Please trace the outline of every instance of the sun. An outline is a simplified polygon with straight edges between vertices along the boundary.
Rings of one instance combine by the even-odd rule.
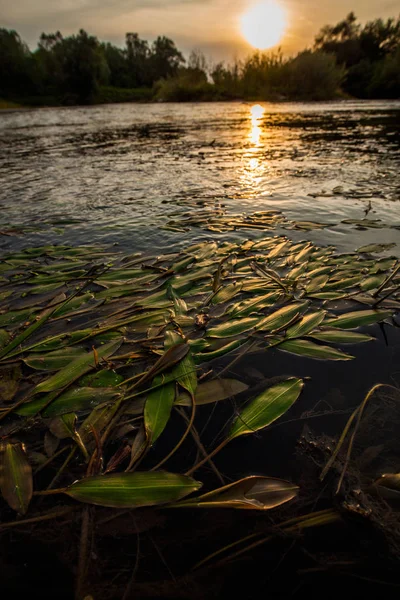
[[[240,17],[240,26],[241,32],[246,41],[257,49],[264,50],[272,47],[279,43],[284,33],[286,26],[286,15],[283,7],[273,0],[265,0],[253,6],[245,13]]]

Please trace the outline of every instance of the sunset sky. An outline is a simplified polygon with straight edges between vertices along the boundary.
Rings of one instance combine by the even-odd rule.
[[[66,36],[82,28],[99,38],[123,46],[126,31],[137,32],[141,38],[151,41],[158,35],[166,35],[174,40],[179,48],[186,54],[193,48],[202,50],[208,58],[215,60],[228,60],[248,54],[253,48],[244,40],[240,18],[261,0],[57,0],[14,0],[0,0],[0,27],[16,29],[33,50],[42,31],[48,33],[59,30]],[[385,18],[399,15],[399,0],[354,0],[351,4],[346,0],[338,0],[329,3],[318,0],[272,0],[284,10],[286,26],[279,44],[285,54],[291,54],[312,44],[314,36],[325,23],[333,24],[342,19],[353,9],[361,23],[379,17]],[[273,23],[268,26],[273,29]]]

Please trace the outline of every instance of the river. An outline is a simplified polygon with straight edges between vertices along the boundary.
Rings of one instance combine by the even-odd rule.
[[[117,244],[128,250],[162,250],[209,238],[225,240],[284,233],[295,239],[310,239],[319,244],[332,244],[342,251],[350,251],[361,245],[377,242],[400,244],[400,178],[400,101],[345,101],[332,103],[280,103],[125,104],[85,107],[1,111],[0,116],[0,247],[5,250],[50,242],[74,244],[90,243]],[[234,228],[227,231],[210,231],[205,227],[179,226],[179,220],[197,215],[206,220],[215,215],[248,214],[271,210],[280,211],[287,224],[265,232],[259,229]],[[295,228],[298,221],[317,222],[322,227],[306,231]]]

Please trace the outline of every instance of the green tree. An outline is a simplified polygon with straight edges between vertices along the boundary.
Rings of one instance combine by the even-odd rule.
[[[152,43],[150,62],[153,79],[155,82],[159,79],[171,77],[177,75],[179,67],[185,62],[185,59],[172,40],[164,36],[158,38]]]
[[[0,97],[11,98],[28,93],[32,93],[34,87],[33,66],[31,54],[27,46],[22,41],[17,32],[13,30],[0,29]]]
[[[321,52],[314,52],[307,50],[299,54],[287,64],[285,69],[287,78],[286,88],[289,96],[296,99],[313,100],[325,100],[333,98],[337,93],[341,83],[345,75],[345,68],[337,65],[335,58],[332,54],[328,54]]]

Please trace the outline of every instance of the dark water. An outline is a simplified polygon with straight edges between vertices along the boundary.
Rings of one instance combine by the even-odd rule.
[[[347,102],[320,104],[263,104],[261,108],[248,103],[135,105],[129,104],[94,107],[7,111],[0,112],[0,230],[12,226],[33,226],[43,230],[19,237],[0,236],[2,248],[41,243],[50,240],[60,243],[117,242],[128,249],[161,249],[208,237],[199,228],[183,233],[160,230],[167,220],[188,212],[193,214],[206,208],[247,213],[271,209],[281,210],[288,219],[317,221],[330,224],[328,228],[310,232],[292,232],[291,237],[311,239],[318,243],[330,243],[345,251],[373,241],[399,242],[400,234],[392,225],[400,225],[400,180],[398,176],[400,161],[400,106],[398,102]],[[365,216],[378,221],[380,228],[362,230],[340,221],[347,219],[361,219]],[[211,235],[217,238],[260,237],[262,232],[245,232]]]

